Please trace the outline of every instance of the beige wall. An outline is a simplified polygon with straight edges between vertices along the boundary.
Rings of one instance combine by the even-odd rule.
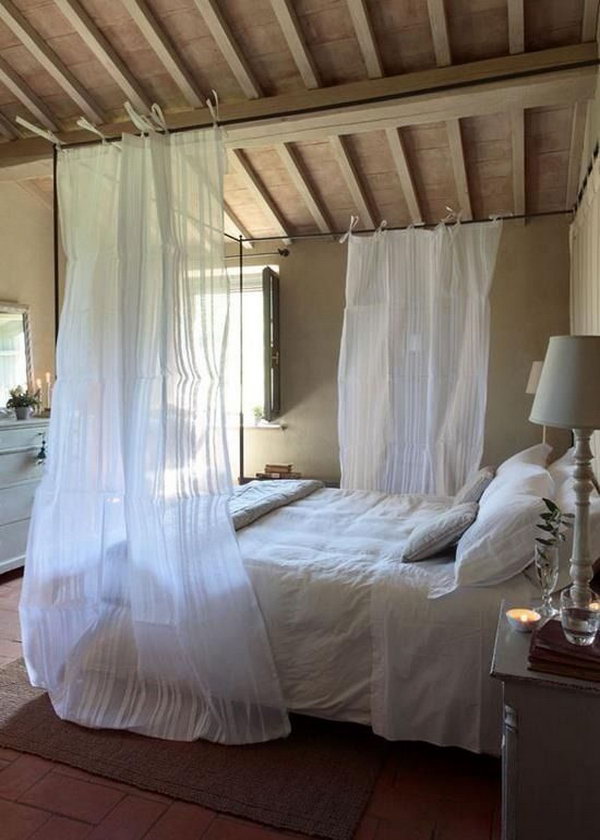
[[[14,182],[2,182],[0,186],[0,300],[29,304],[33,342],[33,360],[35,376],[43,379],[46,371],[54,372],[54,303],[53,280],[53,238],[51,210],[39,199],[27,192]]]
[[[288,258],[280,260],[282,349],[282,422],[288,426],[285,430],[249,429],[246,433],[246,475],[252,475],[268,462],[292,462],[304,475],[334,480],[339,477],[336,419],[337,404],[336,373],[343,313],[346,248],[334,241],[296,241]],[[491,296],[491,336],[488,401],[484,461],[494,463],[541,439],[541,429],[527,422],[532,398],[524,394],[531,361],[543,358],[549,335],[568,332],[569,279],[568,222],[566,215],[523,222],[505,222]]]

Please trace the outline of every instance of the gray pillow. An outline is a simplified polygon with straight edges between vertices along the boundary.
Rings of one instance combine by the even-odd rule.
[[[469,478],[458,492],[454,499],[454,505],[458,505],[467,502],[479,502],[483,493],[495,476],[495,467],[487,466],[482,468],[470,478]]]
[[[410,535],[405,545],[402,558],[402,562],[414,562],[427,559],[453,547],[476,519],[478,510],[478,504],[474,502],[468,502],[459,505],[455,505],[444,512],[433,517],[414,529]]]

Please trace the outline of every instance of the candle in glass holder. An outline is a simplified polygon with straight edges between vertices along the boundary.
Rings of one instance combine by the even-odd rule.
[[[536,611],[526,608],[513,608],[506,612],[507,619],[511,627],[519,632],[523,632],[527,633],[532,631],[541,622],[541,615]]]

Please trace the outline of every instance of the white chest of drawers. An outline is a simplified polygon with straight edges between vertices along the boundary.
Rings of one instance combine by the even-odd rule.
[[[37,464],[37,456],[43,440],[47,433],[48,420],[41,417],[22,421],[0,420],[0,574],[23,565],[25,557],[27,536],[34,493],[42,474],[43,466]]]

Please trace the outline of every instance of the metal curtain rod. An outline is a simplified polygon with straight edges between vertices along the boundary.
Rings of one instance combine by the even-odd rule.
[[[422,89],[385,94],[373,97],[364,97],[341,103],[327,103],[306,108],[295,108],[267,114],[216,120],[215,125],[222,127],[246,124],[325,112],[333,110],[342,110],[359,106],[399,100],[412,97],[478,86],[495,82],[538,76],[559,71],[564,71],[600,65],[600,58],[573,63],[567,66],[559,65],[531,70],[525,70],[478,79],[468,79]],[[62,140],[63,145],[71,147],[85,146],[105,142],[118,142],[121,138],[121,134],[106,136],[102,139],[85,140],[69,142],[68,138]],[[179,133],[210,128],[206,124],[168,128],[169,133]]]
[[[490,218],[459,221],[430,223],[419,225],[387,226],[385,230],[390,231],[405,230],[412,227],[420,229],[432,229],[443,223],[447,226],[477,224],[502,220],[510,220],[529,219],[541,217],[571,214],[573,209],[550,211],[525,214],[496,215]],[[304,239],[336,238],[346,234],[348,230],[308,234],[287,234],[290,240]],[[274,241],[282,239],[281,235],[258,237],[235,237],[227,233],[223,233],[226,237],[236,242],[247,242]],[[374,234],[377,228],[370,229],[356,229],[351,232],[354,234]],[[255,256],[262,256],[260,253]]]

